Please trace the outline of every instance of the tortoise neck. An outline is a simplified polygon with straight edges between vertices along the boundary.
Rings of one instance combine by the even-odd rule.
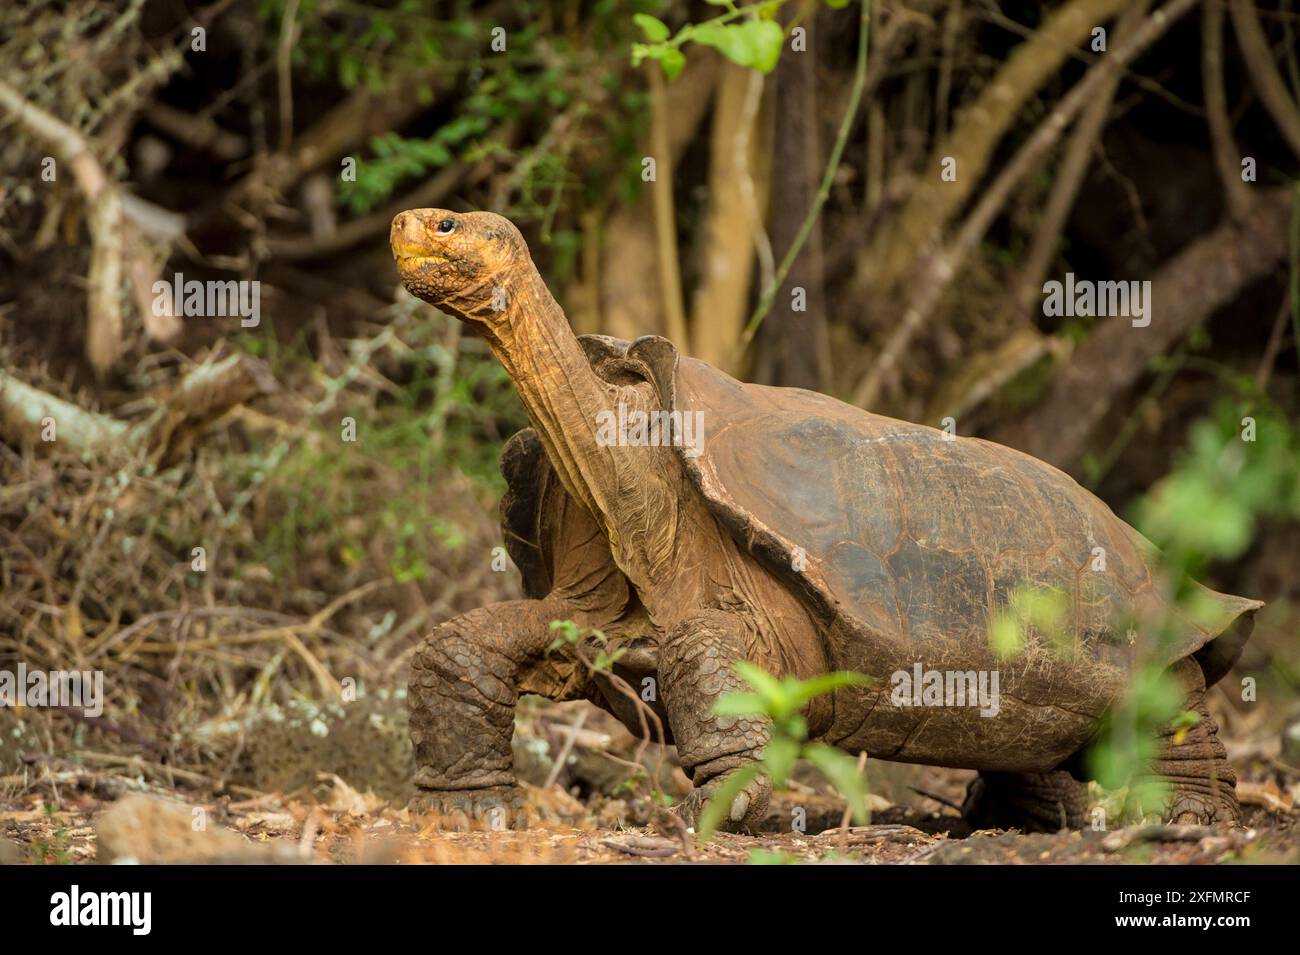
[[[595,374],[565,315],[530,260],[525,258],[516,274],[520,277],[504,289],[496,304],[499,310],[484,332],[489,346],[514,382],[535,431],[567,491],[604,524],[613,512],[614,467],[607,450],[595,442],[597,416],[612,405],[614,387]]]

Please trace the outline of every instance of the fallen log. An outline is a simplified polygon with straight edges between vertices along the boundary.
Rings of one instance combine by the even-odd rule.
[[[135,424],[85,409],[26,383],[0,369],[0,440],[17,448],[56,446],[84,458],[116,460],[141,456],[162,466],[176,462],[192,447],[205,428],[232,408],[274,390],[275,384],[266,365],[245,355],[231,355],[221,359],[210,359],[192,369],[169,393],[156,400],[150,414]]]

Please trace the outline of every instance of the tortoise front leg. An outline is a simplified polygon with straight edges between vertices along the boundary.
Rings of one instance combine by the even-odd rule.
[[[731,772],[758,759],[771,737],[770,722],[764,718],[715,715],[712,707],[724,694],[749,690],[734,668],[735,662],[746,658],[743,626],[736,617],[723,611],[707,610],[690,615],[671,630],[660,649],[660,672],[663,700],[683,767],[696,786],[679,809],[689,825],[694,825],[719,783]],[[727,829],[752,828],[764,817],[770,798],[770,781],[759,775],[734,800],[721,825]]]
[[[477,609],[439,625],[419,646],[412,660],[408,692],[410,731],[414,749],[416,794],[411,803],[412,810],[437,814],[459,829],[472,825],[522,827],[527,825],[523,795],[511,768],[515,708],[520,692],[534,693],[559,701],[585,696],[586,679],[571,662],[545,653],[553,638],[548,623],[570,615],[564,603],[550,600],[518,600]]]

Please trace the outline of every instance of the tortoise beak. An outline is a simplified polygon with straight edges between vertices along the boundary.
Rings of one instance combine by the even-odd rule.
[[[390,244],[394,257],[400,264],[407,260],[420,260],[434,263],[447,261],[447,257],[434,249],[429,239],[429,234],[422,216],[418,211],[411,210],[399,213],[393,220],[390,231]]]

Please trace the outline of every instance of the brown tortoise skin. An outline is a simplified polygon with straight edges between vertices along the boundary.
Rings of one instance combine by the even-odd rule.
[[[690,820],[725,774],[760,754],[769,734],[762,720],[715,716],[711,706],[725,693],[742,687],[730,664],[744,658],[776,673],[804,677],[838,668],[866,673],[876,681],[814,701],[807,714],[811,737],[879,758],[980,770],[965,807],[972,820],[1044,830],[1083,823],[1077,760],[1139,660],[1153,660],[1177,674],[1202,722],[1180,738],[1164,732],[1152,771],[1171,784],[1167,815],[1179,821],[1236,821],[1234,776],[1204,705],[1204,691],[1236,660],[1259,602],[1202,589],[1218,612],[1211,620],[1182,619],[1174,640],[1149,646],[1142,623],[1169,612],[1151,544],[1064,473],[1010,448],[868,413],[821,394],[742,383],[652,337],[633,342],[573,335],[511,224],[492,214],[413,210],[394,219],[392,248],[410,291],[478,327],[517,385],[533,426],[506,443],[501,466],[510,489],[502,503],[503,530],[529,599],[482,608],[438,626],[413,657],[409,691],[420,807],[461,819],[496,808],[509,825],[528,821],[511,772],[510,739],[518,694],[593,700],[638,732],[641,720],[625,698],[567,658],[549,652],[551,619],[602,629],[630,651],[615,669],[635,687],[656,680],[653,704],[698,789],[682,809]],[[903,707],[890,699],[890,675],[919,663],[931,671],[999,671],[1001,700],[997,716],[983,718],[975,707]],[[700,412],[705,426],[698,455],[684,448],[604,447],[594,440],[596,415],[623,404],[634,410]],[[1022,653],[1006,661],[993,656],[987,636],[990,618],[1024,585],[1055,587],[1069,598],[1065,634],[1029,633]],[[733,805],[728,825],[747,826],[763,816],[768,794],[761,777]],[[434,232],[451,217],[456,225],[449,237]]]

